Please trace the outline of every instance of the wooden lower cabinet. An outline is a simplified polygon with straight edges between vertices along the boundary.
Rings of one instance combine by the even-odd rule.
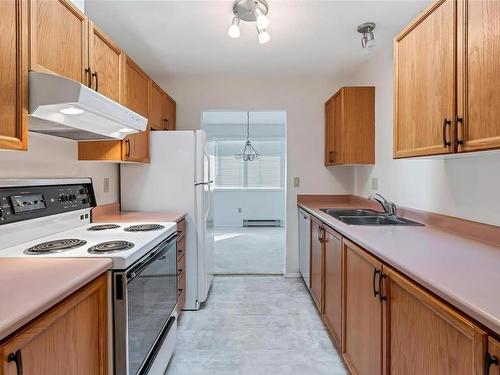
[[[334,340],[339,348],[341,347],[342,319],[342,236],[328,227],[325,227],[324,242],[324,288],[323,293],[324,297],[323,310],[323,318]]]
[[[486,333],[473,323],[413,283],[390,268],[384,267],[384,291],[387,295],[387,299],[384,304],[385,362],[386,374],[397,375],[415,375],[428,374],[451,375],[478,375],[483,374],[483,362],[487,338]]]
[[[311,217],[311,245],[310,278],[311,282],[310,291],[314,301],[320,312],[323,312],[323,258],[324,254],[323,247],[323,225],[317,220]]]
[[[359,375],[375,375],[382,374],[382,307],[378,285],[382,264],[358,246],[349,241],[344,239],[344,283],[343,287],[344,293],[343,318],[343,356],[352,374]]]
[[[176,310],[179,315],[185,304],[186,293],[185,272],[185,240],[186,226],[185,219],[182,219],[177,222],[177,232],[179,236],[177,240],[177,258],[178,280],[178,302],[176,306]]]
[[[0,375],[90,375],[104,375],[108,373],[107,314],[107,280],[106,275],[102,275],[32,322],[15,334],[0,344],[1,366],[0,364]]]

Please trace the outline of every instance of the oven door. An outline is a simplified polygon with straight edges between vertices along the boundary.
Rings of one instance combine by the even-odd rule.
[[[125,272],[116,272],[114,279],[115,373],[132,375],[146,373],[163,342],[172,324],[169,320],[177,302],[178,297],[176,244],[177,234],[164,241]]]

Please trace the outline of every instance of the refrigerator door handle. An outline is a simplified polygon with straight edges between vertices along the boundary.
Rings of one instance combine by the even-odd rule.
[[[211,181],[203,182],[195,183],[194,187],[195,186],[206,185],[208,185],[214,182],[213,180],[209,180]]]

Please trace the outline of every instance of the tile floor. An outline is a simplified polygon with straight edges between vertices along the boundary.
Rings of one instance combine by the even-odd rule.
[[[217,227],[215,230],[215,273],[246,274],[282,274],[284,270],[285,228],[279,227],[262,228],[260,227],[253,228],[241,227]]]
[[[306,288],[301,279],[285,279],[281,277],[248,277],[216,276],[209,298],[203,309],[195,312],[184,311],[180,319],[176,351],[165,375],[336,375],[348,374],[339,355],[331,342],[327,332],[319,317]]]

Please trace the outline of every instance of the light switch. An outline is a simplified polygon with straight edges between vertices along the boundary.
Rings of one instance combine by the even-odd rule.
[[[373,191],[377,191],[378,189],[378,178],[376,177],[372,177],[371,182],[371,188]]]
[[[300,187],[300,177],[294,177],[293,181],[294,187]]]

